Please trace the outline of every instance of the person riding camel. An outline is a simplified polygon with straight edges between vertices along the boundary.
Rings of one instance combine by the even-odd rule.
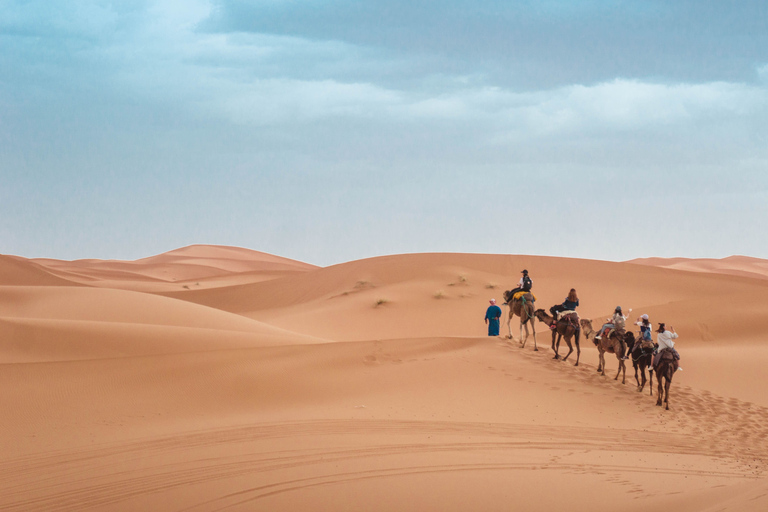
[[[642,316],[638,318],[635,324],[640,327],[640,339],[644,342],[652,342],[652,327],[647,314],[643,314]]]
[[[601,340],[603,336],[608,336],[612,329],[618,336],[623,336],[625,333],[625,322],[628,317],[623,315],[621,306],[617,306],[612,318],[606,319],[606,322],[595,337],[596,340]]]
[[[579,300],[575,289],[572,288],[569,293],[565,300],[562,304],[553,306],[549,309],[553,317],[553,321],[549,328],[556,329],[557,323],[559,319],[560,313],[566,311],[574,311],[579,305]]]
[[[532,281],[528,274],[528,270],[520,271],[523,275],[518,283],[518,287],[514,289],[509,292],[509,297],[514,297],[514,294],[521,291],[530,292],[532,285]]]
[[[673,355],[675,362],[675,371],[680,370],[679,365],[680,355],[674,347],[675,345],[674,339],[678,338],[678,335],[672,326],[667,330],[664,323],[659,323],[659,326],[657,330],[657,340],[658,348],[654,354],[653,363],[654,370],[657,367],[662,357],[663,351],[670,351]]]

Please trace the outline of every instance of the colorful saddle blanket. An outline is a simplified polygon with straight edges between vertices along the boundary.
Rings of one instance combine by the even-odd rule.
[[[521,300],[523,296],[529,293],[533,296],[535,302],[536,299],[535,296],[532,292],[520,291],[514,294],[512,299],[513,301],[517,300]]]

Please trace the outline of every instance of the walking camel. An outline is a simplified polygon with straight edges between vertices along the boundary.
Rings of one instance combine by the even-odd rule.
[[[520,317],[520,338],[521,348],[524,348],[526,342],[529,335],[528,323],[530,323],[534,341],[534,351],[538,351],[536,337],[534,322],[535,299],[532,293],[527,292],[519,298],[513,300],[513,295],[510,290],[503,293],[505,303],[509,305],[509,313],[507,321],[508,333],[508,338],[513,340],[510,324],[514,315]],[[525,329],[525,337],[523,337],[523,329]]]
[[[577,354],[575,366],[579,366],[580,348],[579,342],[580,336],[580,328],[578,322],[578,316],[575,311],[563,316],[562,316],[556,325],[556,329],[552,330],[552,348],[555,354],[554,359],[559,359],[559,346],[561,339],[564,339],[569,349],[568,354],[561,360],[566,361],[573,351],[573,347],[571,343],[571,338],[575,337],[575,342]],[[549,326],[553,323],[554,318],[550,316],[542,309],[537,309],[534,314],[539,321]]]
[[[669,391],[673,375],[677,369],[676,361],[675,361],[673,353],[669,350],[663,350],[660,357],[660,360],[655,368],[658,383],[657,406],[662,406],[662,396],[665,409],[669,411]]]
[[[628,333],[627,338],[628,352],[632,360],[635,373],[635,378],[638,385],[637,392],[642,392],[646,383],[649,382],[650,395],[652,396],[653,386],[653,372],[652,361],[654,348],[653,343],[649,341],[643,342],[642,337],[636,339],[632,333]],[[649,378],[647,380],[645,372],[647,367]],[[638,376],[638,369],[642,378],[642,384]]]
[[[604,337],[600,340],[593,339],[597,333],[593,328],[590,320],[586,319],[582,319],[580,323],[586,339],[592,339],[599,351],[599,365],[597,369],[603,377],[605,374],[605,352],[614,353],[619,361],[619,366],[617,374],[614,380],[617,380],[619,375],[623,372],[622,379],[622,384],[625,384],[626,367],[624,358],[626,353],[626,342],[624,336],[620,336],[615,332],[611,333],[610,337]]]

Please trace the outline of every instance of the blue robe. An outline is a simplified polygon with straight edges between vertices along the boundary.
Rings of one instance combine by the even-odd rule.
[[[500,319],[502,312],[500,308],[496,305],[492,305],[488,307],[485,317],[486,320],[488,320],[488,336],[498,336],[500,328]]]

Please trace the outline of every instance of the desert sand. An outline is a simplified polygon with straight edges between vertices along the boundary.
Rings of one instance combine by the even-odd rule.
[[[39,511],[80,510],[293,510],[338,511],[589,510],[768,511],[768,335],[768,261],[738,256],[721,260],[647,259],[623,263],[522,255],[444,254],[393,255],[321,267],[242,248],[198,245],[135,261],[29,259],[0,254],[0,395],[3,405],[0,510]],[[608,354],[606,377],[596,373],[598,354],[592,342],[582,339],[580,365],[553,359],[550,330],[538,322],[536,337],[520,347],[518,319],[512,321],[513,338],[487,336],[483,318],[489,299],[514,286],[523,267],[531,271],[538,308],[562,302],[572,286],[579,292],[581,317],[600,322],[619,304],[635,318],[643,313],[678,330],[683,371],[673,377],[669,411],[656,406],[656,388],[638,393],[630,364],[625,384],[614,378],[619,362]]]

